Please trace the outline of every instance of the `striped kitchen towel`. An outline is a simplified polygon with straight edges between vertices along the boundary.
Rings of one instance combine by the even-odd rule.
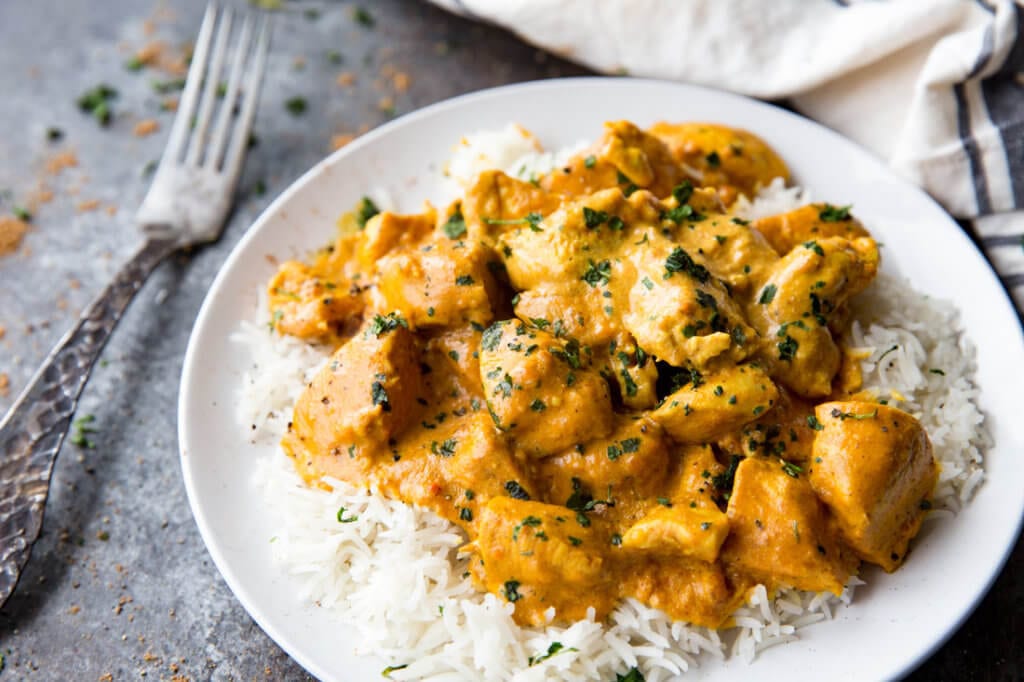
[[[452,12],[504,26],[539,47],[603,72],[673,79],[717,87],[764,99],[787,98],[801,112],[837,130],[888,159],[892,166],[931,193],[952,215],[967,222],[1018,305],[1024,312],[1024,6],[1011,0],[892,0],[888,2],[844,0],[627,0],[431,0]]]

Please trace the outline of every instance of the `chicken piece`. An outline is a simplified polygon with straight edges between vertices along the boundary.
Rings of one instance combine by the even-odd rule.
[[[460,406],[465,407],[475,397],[481,409],[484,404],[478,353],[481,333],[469,326],[445,330],[426,341],[420,367],[425,372],[424,381],[428,388],[426,397],[431,404],[436,405],[458,397],[462,402]]]
[[[731,205],[741,192],[752,199],[760,188],[766,186],[775,178],[782,178],[785,183],[789,181],[789,171],[782,159],[759,137],[744,130],[708,123],[690,123],[672,124],[661,122],[651,127],[649,132],[667,145],[678,163],[683,164],[697,185],[708,187],[715,187],[726,205]]]
[[[507,496],[509,487],[519,486],[525,492],[530,484],[526,473],[516,461],[484,411],[480,410],[458,419],[431,417],[423,422],[432,426],[414,439],[406,439],[393,449],[392,462],[385,462],[372,474],[377,488],[386,495],[430,509],[466,530],[471,538],[476,534],[476,522],[484,506],[493,498]]]
[[[562,453],[536,461],[533,476],[538,488],[545,491],[544,498],[549,501],[577,509],[592,501],[614,503],[617,516],[635,520],[646,513],[650,500],[660,494],[670,473],[669,444],[661,428],[648,419],[615,415],[614,430],[606,436],[590,439],[586,443],[573,446]]]
[[[751,226],[764,237],[779,256],[784,256],[796,247],[809,241],[835,237],[844,237],[847,241],[871,236],[861,222],[849,214],[848,208],[839,208],[824,204],[817,203],[806,205],[788,212],[755,220]]]
[[[772,364],[772,375],[800,395],[813,398],[827,396],[832,392],[832,382],[840,366],[840,353],[828,327],[829,317],[852,296],[862,290],[876,274],[878,265],[877,245],[869,237],[851,241],[835,236],[818,241],[813,240],[793,249],[776,264],[757,297],[748,306],[749,318],[765,340],[765,354]]]
[[[545,611],[553,605],[560,620],[572,622],[586,617],[587,608],[594,606],[598,619],[607,614],[617,601],[619,595],[608,583],[613,574],[605,569],[606,560],[596,548],[608,546],[610,534],[600,522],[581,525],[565,507],[496,496],[481,510],[477,539],[465,549],[477,555],[470,563],[470,569],[487,590],[515,604],[514,620],[523,625],[540,625],[546,622]]]
[[[573,284],[575,288],[585,291],[580,285],[597,289],[608,285],[617,273],[600,269],[591,279],[582,279],[594,267],[614,255],[632,236],[632,231],[643,226],[659,225],[662,206],[649,192],[636,192],[627,199],[617,190],[605,190],[566,204],[536,225],[517,226],[505,233],[499,241],[498,250],[504,256],[511,284],[517,289],[528,290],[543,284]],[[617,264],[608,263],[613,270]]]
[[[710,214],[698,229],[681,231],[678,236],[679,243],[687,252],[700,254],[703,262],[715,277],[726,283],[732,296],[749,296],[755,286],[764,280],[766,274],[780,258],[761,234],[751,229],[741,221],[724,215]]]
[[[379,260],[389,253],[395,250],[411,251],[420,245],[433,231],[437,220],[435,211],[431,209],[422,214],[406,215],[397,214],[387,211],[378,214],[367,221],[361,234],[362,238],[359,244],[356,256],[360,267],[366,271],[372,271]]]
[[[341,326],[348,320],[361,314],[364,306],[364,301],[358,290],[353,290],[350,282],[342,278],[338,279],[319,276],[313,268],[297,261],[287,261],[281,265],[268,285],[269,305],[271,312],[271,327],[280,333],[306,339],[330,341],[335,339]]]
[[[792,394],[783,387],[779,387],[779,393],[774,407],[756,420],[745,425],[739,430],[724,437],[718,441],[719,447],[727,452],[746,456],[771,455],[782,457],[789,461],[801,464],[810,459],[815,433],[811,425],[814,408],[812,404]]]
[[[386,310],[399,310],[414,328],[449,327],[469,322],[479,325],[489,324],[494,317],[489,299],[496,293],[496,284],[487,264],[498,261],[490,250],[478,243],[461,243],[443,236],[431,240],[420,248],[393,251],[378,261],[379,280],[378,287]]]
[[[778,390],[765,372],[757,365],[749,364],[725,368],[705,375],[695,370],[681,370],[671,379],[675,389],[650,416],[655,421],[660,424],[673,439],[681,443],[702,443],[715,440],[755,419],[773,406],[778,396]]]
[[[528,323],[534,320],[542,320],[551,323],[552,327],[559,330],[561,336],[574,338],[584,345],[593,347],[606,345],[619,335],[621,330],[617,320],[606,314],[603,309],[607,299],[588,295],[586,285],[582,283],[567,286],[563,283],[553,283],[520,292],[515,308],[516,316]]]
[[[602,189],[617,187],[627,196],[639,188],[647,190],[659,198],[667,197],[675,186],[687,178],[664,143],[626,120],[605,123],[605,135],[591,148],[570,161],[567,174],[564,169],[556,169],[541,180],[541,186],[550,193],[572,196],[582,196]]]
[[[730,297],[723,285],[712,276],[699,255],[694,256],[667,238],[655,236],[629,253],[628,262],[635,271],[628,293],[628,302],[622,316],[622,323],[645,351],[674,366],[690,364],[702,369],[714,359],[725,355],[734,361],[741,361],[756,350],[756,345],[747,342],[757,337],[755,331],[747,325],[739,305]]]
[[[823,403],[817,406],[815,412],[820,431],[815,438],[809,480],[815,491],[835,515],[844,540],[865,560],[879,565],[890,572],[899,567],[905,558],[909,542],[919,530],[928,505],[923,504],[932,494],[939,472],[928,436],[919,422],[901,410],[873,403],[851,401]]]
[[[622,574],[622,593],[660,610],[676,621],[684,621],[694,625],[712,628],[724,627],[728,617],[744,600],[746,586],[742,578],[730,584],[719,564],[715,564],[679,555],[661,555],[631,550],[643,557],[644,563],[637,562]]]
[[[611,401],[607,383],[600,376],[586,368],[578,343],[562,341],[550,334],[516,320],[497,322],[484,332],[480,346],[480,368],[485,397],[497,427],[508,435],[525,455],[536,458],[551,455],[575,444],[608,434],[611,429]]]
[[[398,436],[416,417],[418,409],[416,400],[422,389],[417,339],[399,323],[378,326],[372,321],[333,354],[328,362],[316,375],[296,402],[291,426],[282,443],[283,447],[295,460],[299,471],[308,481],[326,475],[352,480],[346,473],[363,466],[362,456],[369,453],[371,457],[384,450],[389,440]]]
[[[528,225],[525,219],[530,214],[545,216],[555,211],[562,201],[559,197],[545,192],[531,183],[520,181],[496,170],[482,172],[467,191],[460,208],[466,228],[466,234],[462,235],[457,225],[448,230],[458,238],[464,238],[469,241],[479,241],[483,239],[493,239],[507,231],[514,225]]]
[[[856,564],[856,558],[845,552],[835,532],[830,529],[825,509],[805,478],[788,474],[782,467],[780,460],[756,457],[744,459],[737,468],[727,511],[731,532],[721,552],[722,561],[732,570],[748,574],[772,587],[786,585],[809,591],[827,591],[839,595]]]
[[[716,561],[721,547],[729,531],[728,517],[716,508],[675,505],[671,507],[660,505],[631,527],[622,537],[622,547],[629,549],[638,549],[693,558],[710,563]]]
[[[700,509],[709,509],[718,510],[716,499],[730,488],[735,469],[735,465],[728,469],[719,463],[711,446],[704,444],[682,446],[679,452],[680,460],[674,480],[669,489],[668,497],[674,505]]]

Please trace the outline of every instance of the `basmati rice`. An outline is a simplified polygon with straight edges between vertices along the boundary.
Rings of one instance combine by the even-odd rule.
[[[299,594],[357,628],[361,638],[355,653],[373,655],[403,668],[390,672],[391,679],[542,681],[546,680],[609,679],[636,666],[650,682],[677,678],[695,666],[732,656],[750,662],[763,650],[797,639],[800,628],[827,620],[852,599],[860,579],[853,577],[841,597],[783,589],[772,597],[762,585],[753,590],[748,603],[735,612],[735,628],[721,632],[670,621],[665,615],[632,599],[624,600],[604,624],[595,622],[593,616],[567,626],[552,623],[553,609],[546,627],[519,627],[512,619],[513,606],[490,594],[477,593],[464,577],[467,561],[456,553],[466,539],[458,528],[430,512],[328,478],[331,491],[307,487],[279,447],[275,455],[257,463],[256,482],[278,522],[266,531],[276,560],[292,577]],[[862,366],[866,388],[920,419],[929,434],[942,469],[929,522],[947,522],[983,482],[982,456],[991,443],[977,405],[978,391],[972,383],[974,349],[959,328],[956,310],[949,304],[919,295],[907,282],[883,274],[852,303],[854,322],[845,343],[866,353]],[[252,321],[243,322],[234,339],[252,355],[252,370],[244,377],[239,396],[239,420],[256,444],[276,443],[281,437],[295,399],[330,351],[269,332],[265,324],[266,308],[262,299]],[[546,153],[523,129],[512,128],[465,138],[448,167],[449,176],[462,183],[486,167],[500,166],[523,178],[563,162],[569,153]],[[810,201],[809,192],[776,182],[751,203],[741,199],[736,211],[747,219],[782,212]],[[340,507],[353,522],[338,523]]]

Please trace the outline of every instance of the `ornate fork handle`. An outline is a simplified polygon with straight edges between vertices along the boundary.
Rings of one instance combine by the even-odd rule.
[[[68,429],[81,392],[102,349],[131,300],[156,266],[177,248],[178,242],[172,239],[150,238],[144,243],[111,283],[86,309],[77,323],[56,346],[0,424],[0,607],[13,591],[41,529],[54,461]]]

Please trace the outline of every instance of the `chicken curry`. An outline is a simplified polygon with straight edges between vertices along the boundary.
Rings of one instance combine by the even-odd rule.
[[[939,472],[927,435],[916,419],[862,390],[858,360],[839,343],[850,317],[848,301],[871,282],[879,265],[878,245],[847,207],[817,204],[750,222],[733,213],[737,201],[789,172],[767,143],[747,132],[709,124],[658,124],[645,131],[628,122],[612,122],[595,144],[562,167],[527,183],[498,171],[484,171],[451,207],[410,215],[381,212],[366,198],[347,219],[356,225],[306,262],[284,262],[269,284],[270,323],[275,332],[335,346],[335,352],[299,397],[283,446],[307,482],[334,477],[431,510],[465,530],[472,578],[478,586],[515,603],[514,619],[525,624],[581,619],[592,606],[601,619],[623,598],[633,597],[681,621],[722,628],[755,584],[839,593],[863,560],[891,571],[900,566],[925,514]]]

